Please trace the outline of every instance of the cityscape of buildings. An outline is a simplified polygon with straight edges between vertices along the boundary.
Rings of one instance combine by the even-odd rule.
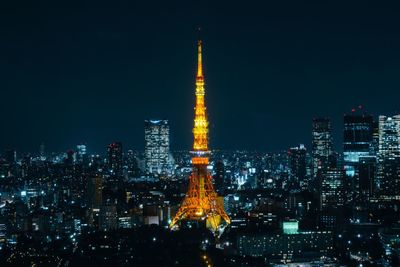
[[[310,135],[311,147],[300,144],[281,152],[228,151],[212,150],[208,166],[215,190],[223,200],[223,206],[230,219],[230,223],[218,240],[202,224],[189,224],[175,232],[168,229],[186,193],[193,160],[189,151],[170,151],[168,120],[145,121],[144,132],[145,152],[124,148],[121,142],[115,141],[106,146],[104,155],[90,154],[90,147],[82,143],[64,153],[48,153],[43,143],[37,153],[19,155],[14,149],[5,149],[0,161],[0,250],[2,264],[26,265],[32,262],[41,262],[50,266],[69,263],[73,266],[90,262],[139,266],[149,262],[157,264],[204,266],[204,255],[217,266],[261,266],[289,264],[311,264],[381,266],[395,266],[399,263],[400,227],[400,115],[388,116],[372,116],[360,108],[344,115],[343,152],[335,151],[332,144],[332,125],[329,118],[315,118],[309,121],[312,128]],[[168,254],[169,258],[153,255],[158,250]],[[180,246],[171,248],[170,243],[179,242]]]
[[[175,151],[171,149],[169,120],[144,120],[144,151],[125,148],[121,142],[115,141],[106,146],[104,155],[90,154],[90,146],[82,143],[64,153],[46,151],[45,143],[41,143],[37,153],[20,154],[13,149],[6,149],[0,159],[0,266],[81,266],[85,265],[156,266],[399,266],[400,259],[400,115],[377,117],[367,113],[361,106],[343,116],[343,151],[334,151],[331,119],[326,117],[310,119],[312,130],[310,134],[311,148],[299,143],[280,152],[229,151],[213,150],[208,148],[208,122],[205,110],[205,95],[201,56],[201,42],[199,40],[193,151]]]
[[[198,2],[151,1],[83,2],[66,7],[59,1],[27,3],[3,0],[0,10],[0,86],[2,94],[0,152],[0,267],[100,267],[104,266],[165,267],[333,267],[400,266],[400,113],[398,109],[400,25],[399,5],[347,1],[344,5],[327,1],[318,3],[267,1],[228,1]]]

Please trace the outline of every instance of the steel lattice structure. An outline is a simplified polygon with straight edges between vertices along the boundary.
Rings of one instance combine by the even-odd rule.
[[[204,80],[202,65],[202,41],[198,40],[198,63],[196,81],[196,89],[195,93],[196,97],[195,113],[193,133],[194,137],[194,141],[192,155],[193,170],[189,180],[189,186],[188,191],[177,213],[169,225],[171,229],[177,228],[180,221],[185,220],[206,220],[206,226],[216,235],[221,234],[224,227],[230,223],[230,219],[224,210],[223,203],[223,199],[218,197],[214,189],[212,181],[212,177],[207,168],[210,152],[208,149],[208,121],[206,116]]]

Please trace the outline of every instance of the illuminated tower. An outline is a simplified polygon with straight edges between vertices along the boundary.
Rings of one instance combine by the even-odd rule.
[[[196,80],[196,89],[195,93],[196,97],[194,125],[193,132],[194,137],[193,152],[191,150],[193,170],[190,177],[188,191],[177,213],[169,225],[173,229],[178,227],[177,222],[184,220],[195,220],[199,221],[206,220],[206,226],[216,235],[221,234],[225,226],[231,222],[224,210],[222,198],[219,198],[214,190],[211,174],[208,172],[207,167],[209,160],[210,151],[208,149],[208,124],[204,97],[205,95],[203,70],[202,67],[202,43],[200,39],[198,42],[198,66]]]

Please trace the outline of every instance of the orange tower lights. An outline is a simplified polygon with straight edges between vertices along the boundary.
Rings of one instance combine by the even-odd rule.
[[[194,139],[192,155],[192,160],[193,170],[189,180],[189,186],[188,191],[178,211],[170,224],[171,229],[179,228],[178,223],[184,220],[205,220],[207,227],[216,235],[220,235],[226,225],[230,224],[230,220],[224,210],[222,199],[217,196],[212,183],[212,177],[207,168],[210,152],[208,149],[208,122],[206,114],[204,80],[202,64],[202,41],[198,40],[198,63],[196,81],[196,89],[195,93],[196,97],[194,125],[193,130]]]

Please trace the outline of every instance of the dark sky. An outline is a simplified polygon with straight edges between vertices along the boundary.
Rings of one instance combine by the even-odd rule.
[[[365,1],[342,4],[337,1],[322,1],[318,4],[305,4],[300,1],[212,1],[208,2],[196,1],[129,1],[110,1],[105,4],[81,1],[79,5],[65,5],[60,1],[37,2],[11,1],[13,6],[0,4],[0,69],[1,113],[0,151],[8,147],[23,151],[37,152],[41,142],[45,142],[47,151],[63,151],[85,141],[91,152],[103,152],[107,144],[114,140],[121,140],[126,148],[143,149],[144,141],[143,120],[147,118],[168,118],[171,123],[171,149],[190,149],[194,98],[197,29],[199,24],[203,29],[207,103],[210,122],[212,148],[275,151],[301,143],[309,144],[311,137],[311,119],[316,116],[330,116],[333,121],[335,144],[340,149],[343,114],[361,103],[369,113],[391,115],[399,112],[400,80],[400,6],[369,4]]]

